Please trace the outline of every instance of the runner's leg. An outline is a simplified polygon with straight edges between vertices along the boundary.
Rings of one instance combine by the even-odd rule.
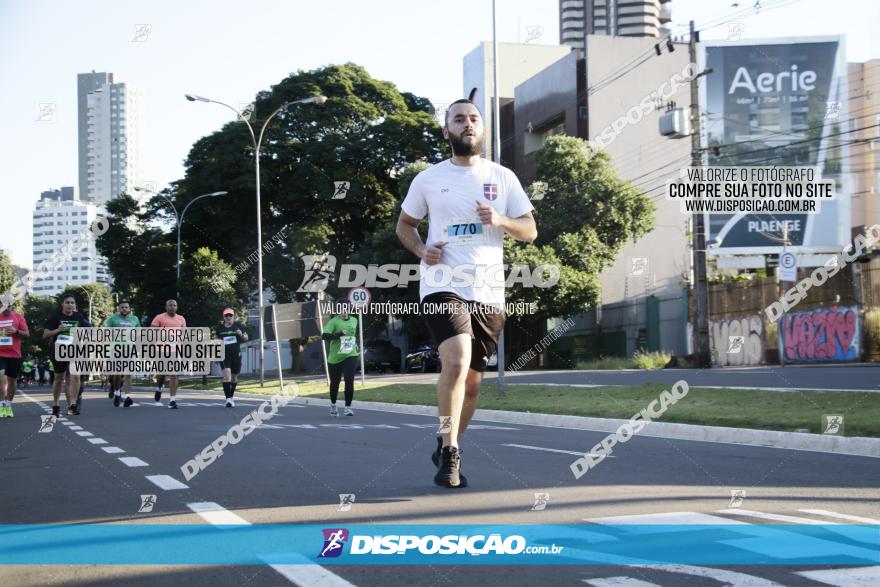
[[[443,446],[458,446],[458,437],[465,392],[465,384],[471,352],[471,336],[467,334],[458,334],[443,341],[438,348],[440,354],[442,367],[437,386],[438,417],[452,416],[450,433],[442,434]]]

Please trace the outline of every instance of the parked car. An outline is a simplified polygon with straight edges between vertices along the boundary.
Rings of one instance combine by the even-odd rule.
[[[384,372],[388,370],[396,372],[400,372],[401,358],[401,352],[400,348],[395,346],[388,340],[376,339],[366,341],[364,356],[364,365],[366,370],[375,369]]]
[[[414,371],[419,371],[423,373],[430,371],[440,372],[441,364],[439,353],[436,346],[426,343],[421,345],[413,352],[407,355],[405,361],[405,369],[407,372]]]

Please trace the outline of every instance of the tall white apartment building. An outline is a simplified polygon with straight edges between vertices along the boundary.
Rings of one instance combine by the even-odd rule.
[[[70,285],[80,285],[97,282],[111,285],[105,259],[98,254],[95,239],[89,228],[101,211],[94,203],[77,200],[75,188],[71,186],[42,193],[33,213],[33,272],[34,279],[32,293],[39,295],[56,295]]]
[[[124,192],[136,197],[133,187],[142,183],[143,155],[143,95],[141,90],[124,83],[103,82],[87,93],[85,103],[79,105],[86,108],[86,138],[79,144],[85,147],[85,152],[80,151],[80,158],[85,157],[85,169],[86,173],[85,192],[80,194],[83,200],[101,206]]]

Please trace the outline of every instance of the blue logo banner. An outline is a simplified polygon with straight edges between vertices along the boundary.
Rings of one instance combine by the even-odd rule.
[[[456,525],[255,525],[101,524],[45,525],[0,525],[0,564],[358,564],[621,564],[770,565],[853,565],[880,564],[880,525]]]

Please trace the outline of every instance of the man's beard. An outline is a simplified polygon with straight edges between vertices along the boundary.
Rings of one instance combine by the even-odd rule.
[[[457,136],[451,133],[449,135],[449,141],[454,155],[462,157],[479,156],[482,152],[482,135],[474,135],[474,143],[470,144],[465,143],[461,135]]]

